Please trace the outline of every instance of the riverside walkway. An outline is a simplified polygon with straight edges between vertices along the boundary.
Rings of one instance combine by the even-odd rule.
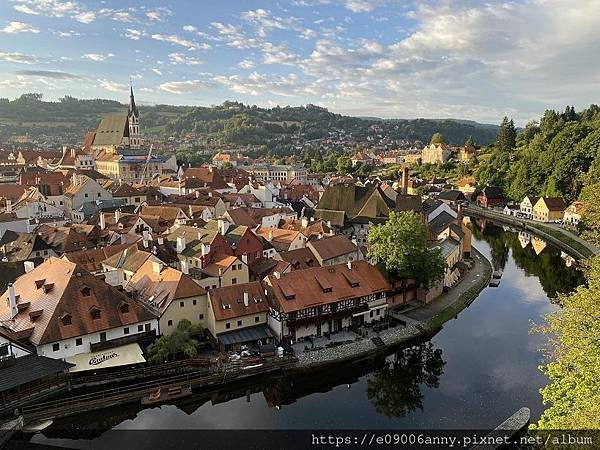
[[[600,255],[600,249],[583,239],[579,236],[565,229],[557,224],[540,222],[508,215],[496,210],[474,206],[470,206],[463,209],[464,214],[471,217],[488,219],[495,222],[511,225],[523,230],[528,231],[549,242],[577,259],[586,259],[592,256]]]

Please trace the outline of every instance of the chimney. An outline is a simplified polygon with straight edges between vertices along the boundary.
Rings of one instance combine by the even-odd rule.
[[[179,254],[183,252],[186,246],[186,241],[185,236],[179,236],[178,238],[177,236],[176,249],[177,253]]]
[[[225,236],[228,227],[224,219],[220,218],[218,219],[217,220],[219,233],[224,236]]]
[[[76,150],[77,149],[73,148],[71,150],[71,155],[74,159],[76,155]]]
[[[408,192],[409,170],[408,166],[404,166],[403,170],[402,183],[402,194],[407,196]]]
[[[12,200],[10,199],[6,199],[6,213],[11,213],[12,211]]]
[[[200,191],[196,190],[195,192],[195,196],[197,199],[200,198]]]
[[[210,252],[210,245],[206,244],[203,244],[202,247],[202,256],[207,256]]]
[[[103,230],[106,228],[105,216],[104,212],[100,212],[99,223],[100,228]]]
[[[158,245],[163,245],[164,243],[164,238],[162,237],[158,237]]]
[[[148,248],[149,235],[149,231],[147,230],[143,230],[143,246],[146,248]]]
[[[213,195],[212,192],[209,191],[208,193],[208,197],[211,198],[212,198]]]
[[[247,307],[249,306],[249,296],[248,292],[244,292],[243,294],[243,298],[244,306]]]
[[[72,183],[74,186],[77,185],[77,176],[75,172],[72,175]]]
[[[302,217],[301,222],[301,226],[304,228],[308,227],[309,221],[307,217]]]
[[[269,232],[268,239],[270,242],[273,238],[273,231],[271,230]]]
[[[247,254],[243,254],[241,257],[241,259],[244,264],[248,264],[248,256]]]
[[[120,209],[116,209],[114,215],[115,213],[115,221],[117,222],[119,221],[121,216],[121,212]]]
[[[188,209],[189,217],[192,218],[193,216],[193,209],[191,204],[188,205]]]
[[[154,273],[160,274],[160,273],[162,269],[162,263],[158,261],[152,261],[152,269]]]
[[[31,261],[24,261],[24,267],[25,273],[28,273],[35,268],[34,263]]]
[[[66,155],[68,148],[66,145],[63,145],[62,148],[62,152],[63,156]]]
[[[460,204],[458,204],[457,211],[458,209],[457,220],[457,224],[460,226],[462,226],[463,216],[463,206]]]
[[[348,261],[347,264],[348,269],[351,270],[352,270],[352,262],[350,261]]]
[[[278,271],[274,271],[273,274],[274,275],[276,279],[280,279],[281,277],[281,273]]]
[[[219,277],[222,277],[223,273],[223,269],[221,267],[220,269],[219,267],[218,272]]]
[[[181,270],[185,275],[189,274],[189,269],[187,261],[182,261],[181,264]]]
[[[11,318],[15,318],[18,313],[18,310],[16,298],[14,286],[11,282],[8,286],[8,291],[9,303],[11,311]]]

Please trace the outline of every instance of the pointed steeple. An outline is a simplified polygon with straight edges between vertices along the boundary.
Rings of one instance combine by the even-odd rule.
[[[132,116],[139,117],[139,114],[135,102],[132,84],[132,80],[130,78],[130,97],[129,112],[129,116],[134,115]]]

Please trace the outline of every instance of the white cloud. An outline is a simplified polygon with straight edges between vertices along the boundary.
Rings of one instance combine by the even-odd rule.
[[[194,41],[185,39],[180,37],[176,35],[152,34],[151,38],[155,40],[167,42],[175,45],[179,45],[188,48],[188,50],[209,49],[210,45],[203,43],[198,43]]]
[[[91,11],[86,11],[88,12],[82,12],[78,14],[74,15],[74,19],[81,23],[86,24],[92,23],[96,18],[96,14],[95,13]]]
[[[29,87],[32,83],[22,76],[18,76],[14,79],[6,79],[0,80],[0,88],[5,89],[22,90]]]
[[[111,81],[107,79],[99,79],[97,80],[101,87],[105,89],[106,90],[113,92],[127,92],[129,88],[128,85]]]
[[[171,53],[170,55],[169,53],[169,58],[172,64],[195,65],[203,64],[203,61],[197,58],[184,55],[180,53]]]
[[[251,69],[255,67],[256,65],[254,61],[247,59],[243,60],[238,64],[239,69],[240,68],[245,69]]]
[[[167,82],[158,86],[160,90],[174,94],[181,94],[190,93],[194,91],[202,88],[206,88],[211,86],[209,82],[201,80],[189,80],[185,81],[181,81]]]
[[[94,53],[83,54],[82,57],[83,59],[87,59],[98,62],[104,61],[108,58],[116,56],[115,55],[111,53],[106,54]]]
[[[143,31],[131,28],[126,28],[124,31],[123,36],[129,39],[134,40],[139,40],[143,35],[144,37],[146,33]]]
[[[358,13],[370,12],[385,2],[382,0],[344,0],[343,3],[345,8],[353,12]]]
[[[162,75],[162,72],[159,70],[155,68],[152,68],[151,71],[160,76]]]
[[[62,17],[69,14],[80,12],[81,8],[80,4],[76,1],[48,0],[16,0],[15,3],[18,3],[13,7],[19,12],[32,15],[41,15],[51,17]]]
[[[165,7],[159,7],[154,9],[150,10],[146,13],[146,17],[151,21],[157,21],[161,22],[165,20],[167,17],[172,15],[173,13],[171,10]]]
[[[266,64],[271,64],[294,65],[298,63],[299,59],[297,55],[291,52],[284,46],[276,46],[269,42],[263,43],[262,49],[264,57],[263,58],[263,62]]]
[[[228,76],[218,76],[214,77],[214,81],[224,86],[235,93],[253,96],[266,95],[264,94],[286,97],[291,97],[313,93],[309,87],[295,74],[284,75],[280,76],[276,75],[263,74],[254,72],[247,76],[236,75]]]
[[[37,62],[37,58],[33,55],[29,55],[20,53],[0,52],[0,61],[13,62],[23,64],[32,64]]]
[[[32,33],[39,33],[40,30],[29,24],[21,22],[15,21],[11,21],[0,31],[11,34],[16,33],[21,33],[25,32]]]
[[[185,25],[184,27],[183,25],[183,30],[189,32],[197,32],[198,30],[195,26],[191,25]]]

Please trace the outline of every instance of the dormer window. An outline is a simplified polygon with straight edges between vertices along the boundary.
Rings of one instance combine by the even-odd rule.
[[[49,284],[44,284],[43,289],[45,294],[51,292],[54,287],[54,283],[47,283]]]
[[[128,303],[126,303],[122,302],[119,308],[121,313],[124,314],[125,314],[129,313],[130,309],[130,307]]]
[[[93,320],[97,320],[101,318],[101,311],[100,309],[96,307],[92,307],[90,310],[90,314]]]
[[[68,313],[63,313],[60,318],[61,321],[63,326],[67,326],[72,324],[72,316]]]
[[[40,280],[36,280],[35,283],[36,289],[40,289],[43,285],[44,286],[46,280],[44,279]]]
[[[91,288],[84,286],[81,290],[81,295],[85,297],[89,297],[91,294]]]

